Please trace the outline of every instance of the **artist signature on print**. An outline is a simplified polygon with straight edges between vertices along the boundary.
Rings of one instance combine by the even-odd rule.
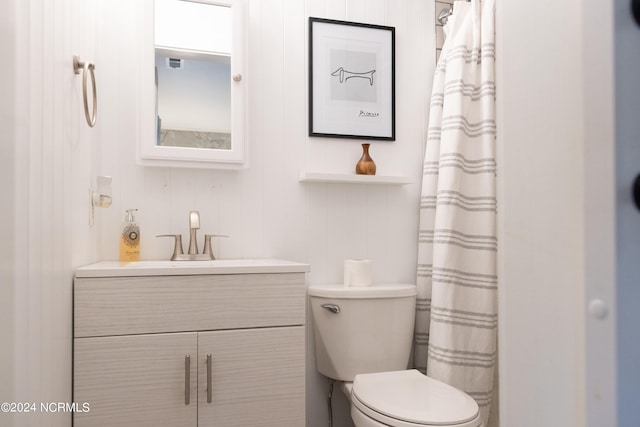
[[[374,83],[374,74],[376,73],[376,69],[365,72],[354,72],[346,70],[342,67],[341,66],[330,74],[339,78],[340,83],[344,83],[350,79],[355,78],[359,78],[368,79],[371,87]]]
[[[358,117],[379,117],[380,113],[376,112],[372,112],[361,110],[360,111]]]

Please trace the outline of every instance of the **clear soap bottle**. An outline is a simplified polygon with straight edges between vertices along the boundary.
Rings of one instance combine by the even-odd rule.
[[[135,222],[134,212],[138,209],[128,209],[126,211],[125,220],[122,227],[122,231],[120,237],[120,262],[129,262],[140,261],[140,228]]]

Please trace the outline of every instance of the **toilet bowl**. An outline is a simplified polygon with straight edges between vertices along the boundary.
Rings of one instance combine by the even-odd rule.
[[[351,415],[356,427],[383,426],[406,427],[434,427],[438,426],[461,427],[478,427],[481,423],[479,408],[476,402],[467,394],[442,382],[428,377],[416,370],[398,371],[357,375],[351,388]]]
[[[317,369],[321,374],[341,382],[342,390],[351,402],[351,417],[356,427],[384,426],[403,427],[479,427],[481,423],[478,405],[469,395],[449,385],[424,375],[416,370],[407,370],[411,348],[414,322],[416,289],[414,285],[397,284],[350,288],[339,285],[311,286],[308,291],[314,324]]]

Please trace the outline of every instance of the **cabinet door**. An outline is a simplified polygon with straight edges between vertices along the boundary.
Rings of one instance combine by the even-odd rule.
[[[253,427],[297,427],[305,425],[305,357],[304,326],[206,332],[198,334],[198,426]],[[211,354],[211,402],[207,401],[208,377],[207,354]]]
[[[74,402],[89,402],[90,412],[74,413],[74,427],[94,426],[99,427],[129,427],[134,426],[193,427],[197,426],[197,333],[162,334],[85,338],[74,339]],[[191,400],[186,404],[187,397]]]

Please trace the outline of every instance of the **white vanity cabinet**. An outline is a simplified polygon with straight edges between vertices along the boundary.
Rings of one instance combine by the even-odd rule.
[[[303,426],[305,422],[305,275],[308,265],[275,260],[245,260],[241,262],[171,263],[143,263],[137,264],[100,263],[77,270],[74,285],[74,402],[89,402],[90,412],[74,413],[74,427],[99,426]]]

